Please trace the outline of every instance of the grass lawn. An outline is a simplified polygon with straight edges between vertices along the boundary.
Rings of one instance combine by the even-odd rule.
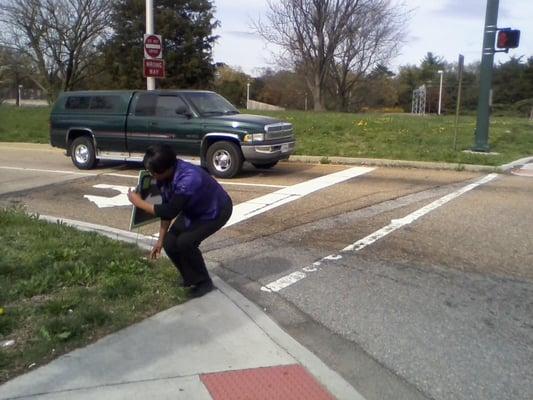
[[[0,383],[49,361],[58,356],[75,348],[87,345],[103,336],[186,300],[186,291],[177,286],[177,272],[168,260],[148,261],[144,252],[135,246],[117,242],[97,234],[82,232],[64,225],[46,223],[15,209],[0,209],[0,312],[0,342],[14,339],[15,345],[0,348]]]
[[[298,140],[296,154],[320,156],[334,156],[446,162],[487,165],[500,165],[524,157],[533,155],[533,122],[523,118],[497,117],[492,118],[489,136],[489,144],[492,152],[497,152],[501,155],[493,156],[465,153],[461,150],[469,149],[474,145],[475,116],[461,117],[458,124],[457,151],[453,149],[455,116],[415,116],[408,114],[376,114],[316,113],[299,111],[277,112],[259,112],[263,115],[269,115],[293,123]]]
[[[49,143],[49,123],[50,107],[22,107],[18,108],[14,106],[6,105],[0,105],[0,141],[11,142],[48,143]]]
[[[365,158],[379,158],[420,161],[436,161],[468,164],[499,165],[524,157],[533,155],[533,123],[524,118],[500,117],[492,117],[489,138],[490,150],[501,154],[495,156],[463,153],[462,150],[471,148],[474,143],[475,117],[469,116],[461,117],[458,128],[457,151],[453,149],[454,127],[455,118],[451,116],[430,116],[418,117],[407,114],[355,114],[328,112],[320,113],[297,111],[265,112],[250,111],[253,113],[272,116],[293,123],[297,138],[296,154],[326,157],[337,156]],[[0,107],[0,141],[18,141],[38,143],[48,143],[48,126],[49,108],[19,108],[5,105]]]

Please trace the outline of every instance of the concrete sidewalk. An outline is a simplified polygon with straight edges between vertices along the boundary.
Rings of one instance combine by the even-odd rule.
[[[78,400],[93,399],[129,399],[235,400],[244,399],[286,400],[341,399],[358,400],[364,398],[341,377],[287,334],[256,306],[218,278],[213,278],[218,289],[201,298],[191,300],[106,337],[91,345],[67,354],[38,369],[16,378],[0,386],[0,399]]]

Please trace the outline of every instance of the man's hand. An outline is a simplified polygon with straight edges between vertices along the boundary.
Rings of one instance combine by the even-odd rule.
[[[157,259],[160,255],[162,247],[162,243],[161,243],[158,241],[153,247],[150,253],[150,258],[153,259]]]

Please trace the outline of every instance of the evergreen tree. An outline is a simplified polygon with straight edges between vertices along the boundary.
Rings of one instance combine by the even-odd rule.
[[[205,88],[210,87],[214,77],[215,66],[212,61],[212,48],[217,38],[212,32],[220,23],[214,19],[214,8],[211,0],[158,0],[154,12],[155,32],[163,37],[163,57],[166,63],[166,78],[157,80],[157,85],[162,88]],[[109,88],[141,89],[147,87],[143,76],[143,36],[145,32],[145,0],[120,0],[115,3],[112,19],[113,36],[102,49],[106,71],[103,77]]]
[[[493,85],[494,95],[493,102],[497,104],[513,104],[518,101],[522,100],[526,98],[524,91],[524,74],[526,66],[522,61],[522,57],[511,57],[507,62],[499,64],[494,70]]]

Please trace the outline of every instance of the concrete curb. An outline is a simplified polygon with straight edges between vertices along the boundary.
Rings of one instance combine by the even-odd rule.
[[[326,162],[330,164],[351,165],[376,166],[389,167],[446,170],[466,171],[475,172],[488,172],[505,173],[520,166],[533,161],[533,156],[524,158],[499,166],[490,166],[456,163],[415,161],[367,158],[359,158],[332,156],[291,155],[287,161],[290,162],[313,163],[318,164]],[[23,145],[36,149],[42,149],[42,147],[48,147],[48,151],[64,153],[64,150],[51,147],[49,144],[42,144],[18,142],[0,142],[0,144],[10,147],[16,148]]]
[[[438,162],[428,162],[416,161],[396,160],[382,159],[362,158],[338,157],[319,156],[291,155],[288,161],[291,162],[314,163],[324,163],[324,160],[331,164],[352,165],[377,166],[390,167],[411,168],[424,169],[447,170],[478,172],[494,172],[501,173],[506,171],[500,166],[490,166],[466,164]]]
[[[500,167],[504,172],[508,172],[513,169],[517,168],[529,163],[533,162],[533,156],[529,157],[523,158],[501,166]]]
[[[312,373],[337,399],[356,400],[365,400],[363,396],[354,389],[347,381],[321,361],[318,357],[299,343],[284,331],[267,315],[256,305],[226,283],[216,275],[212,274],[216,285],[221,292],[244,313],[276,344]],[[101,225],[46,215],[40,215],[39,219],[49,222],[65,224],[83,231],[99,233],[112,239],[135,244],[144,249],[149,250],[156,239],[152,237]]]

